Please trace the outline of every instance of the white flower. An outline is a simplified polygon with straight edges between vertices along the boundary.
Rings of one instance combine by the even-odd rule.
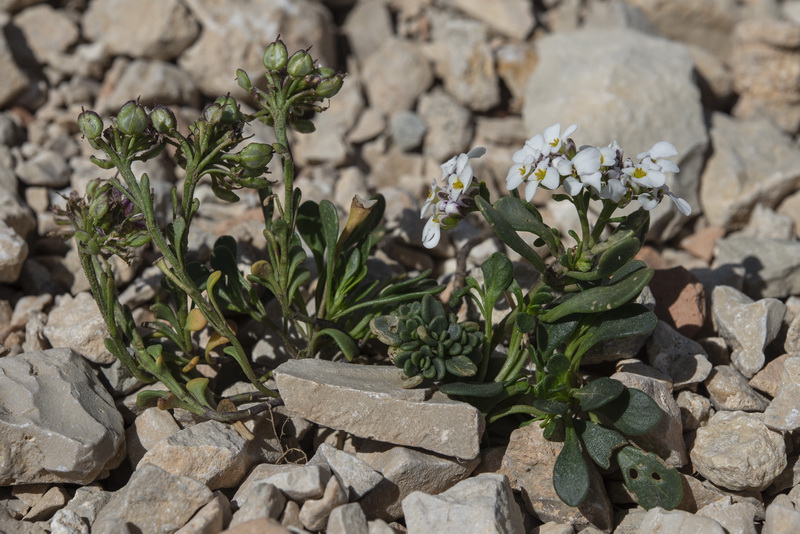
[[[438,217],[435,213],[426,223],[423,229],[422,238],[423,246],[429,249],[436,247],[440,240],[441,236],[441,229]]]
[[[683,215],[687,216],[691,214],[691,206],[684,200],[671,193],[668,186],[664,185],[663,186],[655,189],[649,192],[642,193],[638,195],[637,199],[645,210],[652,210],[658,205],[663,197],[667,196],[675,203],[676,207]]]
[[[542,160],[537,165],[536,169],[532,172],[525,189],[525,195],[526,201],[530,202],[535,195],[539,185],[548,189],[554,189],[559,186],[560,176],[556,169],[546,160]]]
[[[617,149],[612,146],[598,148],[601,154],[601,158],[600,163],[601,167],[611,167],[615,165],[617,156]]]
[[[515,152],[512,157],[513,164],[507,174],[506,180],[507,190],[512,191],[521,185],[525,181],[526,181],[533,170],[533,165],[538,156],[526,143],[525,147]]]
[[[678,154],[676,147],[670,143],[665,141],[661,141],[656,143],[647,151],[636,156],[641,160],[648,160],[659,170],[663,172],[670,172],[675,173],[679,172],[678,166],[673,162],[665,158],[674,156]]]
[[[434,208],[438,199],[438,194],[443,190],[434,179],[431,183],[431,188],[429,193],[421,209],[421,214],[420,218],[424,218],[430,215],[431,212]]]
[[[635,184],[643,187],[655,189],[664,185],[666,181],[666,176],[654,163],[646,157],[643,161],[636,165],[629,167],[623,167],[622,172],[629,176]]]
[[[588,146],[580,150],[571,160],[564,157],[556,158],[555,164],[559,174],[566,177],[565,182],[565,188],[570,195],[573,196],[582,190],[584,186],[592,186],[598,193],[601,189],[601,183],[602,173],[599,171],[601,163],[601,151],[595,147]]]
[[[440,166],[443,172],[442,181],[448,183],[450,196],[453,200],[457,199],[460,194],[469,189],[472,184],[473,176],[473,171],[468,162],[469,159],[476,158],[482,156],[487,150],[483,147],[478,147],[471,150],[467,153],[463,153],[449,160]]]
[[[602,187],[599,193],[599,198],[611,200],[612,202],[619,203],[620,201],[625,195],[627,191],[627,187],[621,178],[617,177],[609,177],[606,182]]]
[[[543,139],[544,143],[542,147],[542,154],[547,155],[555,153],[562,147],[563,141],[576,131],[577,125],[573,124],[568,127],[561,133],[561,123],[557,123],[545,129]]]

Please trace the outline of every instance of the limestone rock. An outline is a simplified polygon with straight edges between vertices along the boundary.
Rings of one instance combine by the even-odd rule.
[[[0,219],[0,283],[15,283],[20,276],[25,260],[28,255],[28,246],[25,240],[12,228]]]
[[[732,287],[721,286],[714,288],[712,294],[712,319],[717,330],[732,350],[731,359],[734,366],[746,376],[750,378],[764,366],[765,360],[764,349],[778,335],[785,311],[785,305],[777,299],[767,298],[755,302],[748,296]]]
[[[721,365],[713,368],[705,383],[711,402],[717,410],[759,412],[764,411],[770,403],[750,387],[745,377],[731,366]]]
[[[62,348],[22,354],[0,358],[0,403],[3,407],[0,427],[0,485],[24,484],[46,482],[88,484],[119,464],[124,456],[123,421],[110,396],[98,381],[87,362],[71,349]]]
[[[786,359],[790,357],[790,354],[784,354],[771,361],[748,382],[751,387],[768,395],[774,398],[777,394],[782,383],[783,373],[783,365]]]
[[[57,64],[62,55],[79,40],[80,32],[76,24],[64,11],[55,9],[49,5],[43,4],[24,10],[14,18],[14,25],[19,28],[32,52],[40,64]]]
[[[781,385],[775,397],[764,412],[764,422],[769,428],[779,431],[792,432],[800,427],[800,407],[797,402],[800,397],[800,356],[791,356],[784,361]]]
[[[197,21],[179,0],[98,0],[91,3],[82,20],[83,32],[89,40],[102,42],[112,54],[163,60],[167,61],[177,57],[199,36],[200,28]]]
[[[485,473],[462,481],[446,491],[434,496],[419,492],[413,492],[403,500],[403,510],[407,527],[410,533],[435,532],[445,534],[458,534],[464,532],[465,525],[469,525],[469,530],[486,533],[521,534],[525,532],[519,507],[514,499],[507,477],[499,474]]]
[[[721,113],[714,113],[711,118],[711,137],[714,152],[709,159],[702,176],[700,194],[706,217],[711,224],[733,229],[744,226],[755,206],[761,203],[773,208],[790,193],[796,190],[800,185],[800,150],[790,138],[767,120],[756,118],[749,120],[738,120]],[[762,153],[770,153],[770,158],[758,157]]]
[[[745,274],[743,284],[743,291],[753,298],[783,298],[800,293],[800,241],[756,238],[747,236],[738,236],[718,240],[715,252],[715,265],[738,264],[744,266]]]
[[[199,93],[190,77],[175,65],[161,60],[136,59],[130,62],[119,60],[112,69],[117,75],[106,75],[101,92],[101,97],[97,99],[94,109],[101,113],[105,112],[115,114],[123,104],[131,99],[131,95],[136,95],[143,105],[150,107],[156,104],[197,106],[199,102]],[[152,180],[156,181],[152,172],[148,172]]]
[[[148,408],[137,417],[133,424],[126,429],[126,441],[129,460],[132,466],[136,467],[142,457],[160,441],[180,431],[180,427],[168,410],[161,410],[156,407]]]
[[[237,491],[232,501],[236,506],[249,499],[248,494],[256,487],[263,484],[269,484],[282,492],[285,496],[294,501],[301,502],[310,499],[318,499],[322,497],[331,474],[327,466],[287,464],[283,465],[259,464],[250,473]]]
[[[660,507],[656,507],[648,511],[642,519],[642,521],[637,531],[637,534],[648,534],[656,532],[667,534],[677,534],[683,532],[701,532],[711,534],[726,534],[726,530],[716,521],[710,518],[678,510],[667,511]]]
[[[698,510],[697,515],[710,518],[718,522],[725,530],[729,534],[756,534],[754,522],[757,509],[753,504],[745,502],[733,503],[729,497],[707,505]]]
[[[174,475],[187,476],[204,483],[211,489],[235,487],[244,479],[253,461],[247,450],[247,441],[230,426],[216,421],[206,421],[175,433],[155,444],[140,460],[137,470],[142,469],[145,464],[155,465]]]
[[[369,534],[370,532],[366,517],[361,507],[358,503],[348,503],[340,506],[334,509],[330,514],[327,525],[327,534]]]
[[[379,49],[381,45],[393,36],[393,26],[391,14],[388,5],[383,2],[358,2],[348,14],[343,28],[351,49],[356,58],[363,64],[368,56]]]
[[[202,31],[198,39],[178,57],[178,65],[189,74],[196,84],[206,95],[215,97],[229,93],[238,98],[246,94],[235,82],[235,69],[242,68],[255,80],[264,70],[262,59],[266,45],[280,34],[290,53],[312,47],[312,54],[323,66],[336,67],[335,45],[333,41],[330,12],[322,4],[309,0],[295,0],[291,2],[280,0],[190,0],[183,2],[202,27]]]
[[[357,456],[383,475],[384,479],[360,501],[369,519],[378,518],[393,522],[402,516],[402,500],[413,491],[419,491],[430,494],[440,493],[467,477],[479,463],[479,459],[460,461],[421,451],[372,441],[365,441],[359,445]]]
[[[240,508],[233,514],[230,526],[234,527],[252,520],[269,518],[274,519],[278,519],[283,511],[286,503],[286,498],[284,494],[271,484],[266,483],[256,485],[248,492],[244,501],[240,501]]]
[[[329,516],[334,509],[348,502],[347,491],[341,486],[336,477],[330,477],[326,486],[323,496],[319,499],[306,500],[302,505],[299,516],[300,520],[307,529],[315,531],[326,528]]]
[[[214,498],[206,504],[182,527],[175,534],[209,534],[213,532],[222,532],[223,526],[229,523],[231,519],[231,513],[230,504],[227,498],[221,492],[214,492]]]
[[[339,450],[328,444],[323,444],[318,447],[314,456],[309,461],[309,465],[327,465],[331,471],[339,480],[341,485],[347,490],[351,501],[358,500],[382,482],[383,476],[369,466],[366,462],[354,455],[344,451]]]
[[[626,29],[610,28],[585,30],[552,34],[536,40],[540,59],[527,87],[523,115],[528,135],[533,135],[556,123],[565,126],[576,122],[579,128],[574,137],[578,143],[604,146],[616,139],[630,157],[647,150],[657,141],[667,140],[675,145],[679,153],[676,163],[682,171],[673,179],[667,178],[671,190],[690,204],[695,214],[700,211],[698,192],[700,173],[705,163],[705,153],[708,143],[699,91],[695,83],[694,65],[688,50],[682,45]],[[687,220],[667,202],[651,213],[651,238],[669,239]],[[669,116],[672,120],[664,121],[663,116]]]
[[[24,184],[31,186],[41,186],[53,188],[61,188],[70,184],[70,170],[64,157],[52,150],[40,150],[31,158],[18,164],[15,169],[17,175]]]
[[[712,407],[711,401],[707,398],[687,390],[683,390],[677,395],[676,402],[680,409],[682,424],[684,431],[696,430],[705,424],[711,415]]]
[[[671,377],[674,389],[680,389],[701,382],[706,379],[712,368],[705,351],[700,344],[676,331],[663,321],[659,321],[647,345],[648,359],[653,367]]]
[[[48,323],[43,332],[53,347],[69,347],[78,351],[92,362],[102,364],[111,364],[116,358],[105,348],[104,339],[109,335],[104,320],[93,298],[89,292],[81,292],[73,298],[70,294],[65,294],[56,299],[56,304],[49,314]]]
[[[520,491],[527,510],[544,522],[568,523],[579,529],[592,525],[603,530],[611,530],[613,524],[611,504],[607,495],[600,475],[594,469],[589,493],[583,504],[577,508],[571,507],[562,502],[554,490],[552,482],[553,467],[562,447],[561,443],[548,441],[543,436],[543,431],[536,423],[513,431],[503,460],[500,473],[507,475],[513,489]]]
[[[714,484],[734,491],[751,490],[763,490],[780,474],[787,465],[785,444],[781,435],[770,430],[755,416],[741,412],[735,412],[726,419],[712,419],[708,425],[697,430],[697,436],[690,454],[694,468],[703,476]]]
[[[732,235],[746,236],[769,239],[788,240],[793,240],[797,236],[794,221],[789,215],[779,213],[763,204],[757,204],[753,210],[747,224],[741,231]]]
[[[28,86],[29,80],[25,72],[21,70],[15,61],[7,39],[3,36],[0,40],[0,68],[4,74],[4,82],[0,87],[0,107],[6,108],[18,98]]]
[[[379,48],[364,61],[362,76],[371,107],[388,114],[393,112],[413,109],[416,100],[429,88],[433,81],[433,72],[427,60],[413,43],[392,38],[383,42]]]
[[[692,339],[702,327],[705,321],[706,313],[706,299],[703,287],[699,280],[684,267],[679,266],[668,269],[657,269],[649,286],[655,299],[655,307],[654,311],[659,318],[681,334]]]
[[[762,534],[786,534],[796,532],[800,529],[800,512],[792,507],[790,502],[781,502],[777,500],[769,505],[766,511],[766,515],[764,525],[762,530]]]
[[[420,115],[426,120],[428,126],[423,147],[423,153],[438,162],[443,163],[451,157],[468,150],[473,136],[473,128],[471,122],[471,113],[451,96],[443,91],[437,88],[421,96],[418,107]]]
[[[148,464],[135,471],[126,485],[119,490],[99,514],[91,529],[96,532],[119,532],[116,526],[120,522],[127,524],[141,532],[174,532],[186,523],[196,512],[213,498],[213,494],[208,487],[194,479],[170,474],[155,465]]]
[[[425,390],[410,390],[402,388],[398,369],[393,367],[359,366],[313,359],[289,360],[277,368],[274,373],[278,388],[287,408],[292,412],[318,424],[332,428],[344,430],[359,437],[418,447],[451,456],[470,459],[479,456],[480,439],[485,423],[479,411],[470,405],[452,400],[438,392],[431,394]]]

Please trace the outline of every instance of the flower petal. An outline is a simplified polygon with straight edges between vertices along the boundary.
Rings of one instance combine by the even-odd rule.
[[[441,229],[438,223],[434,221],[434,218],[430,218],[424,226],[422,234],[422,240],[424,248],[432,249],[439,243],[441,235]]]

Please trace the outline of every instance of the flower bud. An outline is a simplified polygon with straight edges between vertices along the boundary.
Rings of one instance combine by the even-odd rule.
[[[340,75],[335,77],[321,80],[315,91],[318,96],[325,98],[330,98],[334,96],[339,92],[343,85],[343,79]]]
[[[221,112],[220,120],[222,124],[232,124],[242,120],[242,115],[239,109],[238,104],[234,98],[229,96],[224,96],[216,99],[214,104],[218,105]]]
[[[102,120],[96,112],[92,111],[84,111],[79,114],[77,123],[82,134],[88,139],[93,140],[99,138],[102,133],[104,125]]]
[[[245,169],[252,170],[262,170],[268,165],[272,158],[273,150],[270,145],[262,143],[251,143],[243,148],[239,153],[240,163]]]
[[[168,108],[158,104],[151,113],[150,118],[152,124],[155,130],[162,134],[166,134],[172,131],[176,128],[177,124],[176,118],[173,112]]]
[[[142,133],[148,125],[148,118],[145,108],[132,100],[127,102],[121,107],[117,117],[117,124],[119,131],[126,135],[134,135]]]
[[[316,75],[322,79],[333,78],[336,74],[336,70],[329,67],[320,67],[316,69]]]
[[[242,69],[237,69],[236,73],[236,77],[238,85],[244,90],[249,91],[252,89],[252,83],[250,79],[248,74]]]
[[[286,68],[289,75],[295,78],[301,78],[311,73],[314,69],[313,59],[311,57],[307,52],[300,50],[302,51],[295,52],[288,60]]]
[[[281,71],[287,64],[288,52],[284,43],[279,39],[276,40],[268,45],[263,56],[263,62],[265,69],[272,71]]]

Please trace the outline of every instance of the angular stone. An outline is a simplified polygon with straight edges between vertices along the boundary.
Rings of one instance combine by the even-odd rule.
[[[0,405],[4,407],[0,422],[0,485],[10,485],[46,482],[88,484],[118,465],[124,456],[124,440],[123,421],[110,396],[97,379],[86,361],[71,349],[52,349],[0,358]]]
[[[535,22],[530,4],[524,0],[495,0],[489,10],[483,0],[453,0],[452,5],[456,8],[466,13],[475,19],[483,21],[493,29],[517,41],[524,41],[533,29]]]
[[[68,509],[62,509],[57,512],[50,521],[51,533],[62,534],[90,534],[89,522],[73,511]]]
[[[748,223],[742,230],[733,235],[761,238],[784,240],[793,240],[797,236],[794,221],[789,215],[780,214],[763,204],[757,204],[752,212]]]
[[[446,491],[434,496],[417,491],[410,494],[403,501],[403,510],[407,527],[410,532],[435,532],[443,534],[459,534],[464,532],[465,525],[469,525],[469,530],[486,533],[521,534],[525,532],[521,513],[512,493],[508,479],[505,475],[484,473],[475,477],[462,481]]]
[[[680,409],[681,413],[682,426],[685,432],[697,429],[704,425],[709,418],[711,413],[712,407],[711,401],[707,398],[687,390],[683,390],[677,395],[676,402]]]
[[[626,386],[638,389],[646,394],[654,400],[665,414],[658,425],[647,433],[632,439],[635,443],[646,450],[652,451],[664,459],[668,465],[680,467],[686,464],[688,460],[683,434],[681,412],[668,387],[661,382],[648,377],[623,372],[619,372],[612,375],[614,379],[618,380]]]
[[[667,511],[660,507],[656,507],[648,511],[643,518],[637,533],[642,534],[649,534],[655,532],[667,534],[678,534],[684,532],[699,532],[711,534],[726,534],[725,529],[716,521],[707,517],[691,514],[687,512],[679,510]]]
[[[535,69],[538,62],[538,55],[532,43],[528,42],[509,42],[499,47],[495,52],[496,67],[498,75],[513,96],[508,105],[511,112],[520,114],[524,101],[525,88],[531,73]],[[526,136],[522,135],[522,140],[512,144],[522,144]],[[510,160],[506,159],[506,164]]]
[[[448,14],[439,13],[431,17],[432,25],[432,54],[436,72],[443,82],[445,90],[461,104],[472,110],[479,111],[486,111],[496,106],[500,101],[500,91],[499,80],[496,73],[486,25],[474,20],[454,18]]]
[[[527,511],[545,522],[570,523],[576,530],[592,525],[605,531],[610,531],[613,525],[611,504],[605,490],[601,476],[594,469],[588,496],[578,508],[567,506],[556,494],[552,481],[553,467],[563,444],[546,440],[543,435],[543,431],[536,423],[513,431],[502,464],[501,473],[508,476],[513,489],[520,491]]]
[[[786,240],[755,238],[747,236],[721,238],[717,243],[714,265],[737,264],[744,267],[743,291],[752,298],[761,298],[772,297],[781,299],[793,295],[800,294],[800,242],[793,240]]]
[[[128,456],[131,465],[135,468],[146,452],[155,447],[158,442],[180,431],[180,427],[168,411],[153,407],[145,410],[139,415],[131,426],[126,429],[126,441]]]
[[[30,509],[22,519],[32,522],[46,520],[52,517],[56,511],[60,509],[66,504],[70,497],[68,492],[62,486],[53,486],[44,493],[41,497]]]
[[[769,403],[765,398],[756,392],[749,386],[745,377],[735,369],[730,366],[721,365],[713,368],[705,383],[710,399],[716,410],[736,411],[735,410],[760,412],[765,410]]]
[[[707,354],[700,344],[675,330],[663,321],[659,321],[647,345],[648,359],[653,367],[671,377],[674,389],[679,389],[699,383],[706,379],[712,368],[712,364],[708,361]]]
[[[748,382],[751,387],[768,395],[774,398],[777,394],[782,383],[783,371],[783,365],[786,359],[791,356],[788,354],[784,354],[771,361]]]
[[[654,311],[659,318],[686,337],[693,338],[702,327],[705,321],[706,313],[706,299],[703,287],[697,277],[683,267],[679,266],[668,269],[656,269],[653,278],[649,285],[655,299],[655,307]]]
[[[279,522],[274,519],[268,518],[259,518],[239,524],[234,527],[225,530],[220,534],[293,534],[306,531],[295,531],[283,528]]]
[[[212,489],[235,487],[243,480],[253,463],[253,459],[247,450],[247,441],[230,426],[216,421],[206,421],[175,433],[160,441],[143,456],[138,464],[137,471],[147,464],[155,465],[171,474],[190,477],[202,482]]]
[[[241,504],[242,500],[246,500],[248,492],[257,486],[263,484],[270,484],[282,492],[285,496],[294,501],[301,502],[310,499],[318,499],[322,496],[331,474],[328,466],[287,464],[283,465],[261,464],[255,467],[242,484],[233,499],[233,504]]]
[[[24,239],[12,228],[0,219],[0,283],[13,283],[17,281],[20,276],[24,263],[28,255],[28,246]]]
[[[761,534],[787,534],[800,531],[800,511],[796,510],[791,506],[791,502],[774,502],[767,507],[765,520]]]
[[[443,162],[460,153],[468,151],[473,134],[472,119],[471,113],[451,96],[440,89],[435,89],[420,97],[418,108],[420,115],[425,117],[428,127],[423,148],[423,153],[438,162]]]
[[[673,193],[689,202],[696,214],[700,209],[698,191],[701,170],[705,164],[708,139],[692,56],[685,46],[629,29],[603,28],[551,34],[536,40],[540,60],[527,85],[523,115],[528,135],[533,135],[556,123],[566,126],[575,122],[580,127],[574,138],[579,145],[605,146],[615,139],[632,156],[649,149],[656,141],[667,140],[675,145],[679,153],[676,163],[682,171],[673,179],[667,179]],[[688,221],[667,201],[651,213],[650,237],[659,240],[669,239]],[[662,121],[663,116],[673,117],[671,121]],[[613,67],[609,67],[609,58],[614,58]]]
[[[371,107],[388,114],[393,112],[412,109],[418,97],[427,91],[433,81],[433,73],[426,59],[415,44],[391,38],[383,42],[379,48],[365,59],[362,76]]]
[[[358,2],[348,14],[343,29],[353,54],[363,64],[367,57],[380,48],[382,44],[394,36],[392,17],[389,6],[382,2]]]
[[[323,495],[320,499],[313,500],[306,500],[303,504],[300,511],[299,517],[304,526],[308,529],[314,531],[325,529],[331,512],[338,507],[348,502],[347,491],[341,486],[336,477],[330,477]]]
[[[427,126],[421,117],[417,114],[411,111],[401,111],[392,115],[390,122],[390,130],[393,142],[403,151],[411,151],[419,147],[427,130]]]
[[[177,57],[196,40],[200,32],[200,25],[180,0],[97,0],[90,4],[82,19],[82,27],[85,35],[89,40],[102,42],[111,54],[157,59],[168,61]],[[126,13],[123,18],[119,13]]]
[[[692,235],[685,237],[680,243],[681,248],[685,250],[694,256],[703,260],[709,263],[713,260],[714,254],[714,250],[717,240],[725,236],[725,227],[711,225],[695,231]]]
[[[241,504],[239,508],[233,515],[230,526],[233,527],[253,520],[266,518],[277,519],[282,515],[286,502],[286,498],[283,493],[270,483],[262,483],[254,486],[248,493],[245,500]]]
[[[18,164],[15,171],[20,180],[27,185],[32,186],[41,186],[53,188],[60,188],[69,185],[70,181],[70,170],[64,157],[61,155],[51,150],[39,150],[32,158]]]
[[[106,112],[115,114],[123,104],[131,99],[131,95],[138,95],[141,103],[150,107],[155,104],[168,105],[181,105],[196,107],[199,103],[199,93],[194,83],[188,75],[174,64],[159,60],[148,60],[138,59],[130,62],[126,61],[113,71],[118,71],[118,76],[107,76],[94,109],[101,113]],[[147,173],[155,183],[152,171]]]
[[[357,456],[383,475],[384,479],[360,501],[369,519],[378,518],[388,521],[394,521],[402,516],[402,500],[413,491],[420,491],[430,494],[436,494],[444,491],[469,476],[479,462],[478,458],[467,461],[460,461],[421,451],[373,441],[365,441],[359,445]]]
[[[3,80],[3,84],[0,84],[0,107],[6,109],[22,94],[29,84],[29,80],[24,71],[20,69],[15,60],[7,40],[4,35],[0,40],[0,68],[4,74]]]
[[[725,530],[729,534],[756,534],[756,530],[754,525],[757,509],[753,504],[745,502],[733,503],[730,497],[728,497],[707,505],[698,510],[697,515],[710,518],[718,522]]]
[[[777,431],[792,432],[800,427],[800,371],[800,356],[791,356],[784,361],[781,385],[775,397],[764,412],[764,423],[770,428]]]
[[[348,490],[350,500],[355,501],[360,499],[379,484],[384,478],[381,474],[370,467],[366,462],[354,455],[337,449],[328,444],[321,444],[314,456],[309,461],[309,465],[327,465],[343,487]]]
[[[14,18],[14,25],[20,30],[32,52],[40,64],[58,64],[61,55],[77,42],[80,36],[80,31],[77,25],[64,10],[57,10],[48,5],[44,4],[24,10]]]
[[[116,359],[105,347],[104,340],[109,334],[101,313],[90,292],[83,292],[73,297],[68,294],[60,295],[49,315],[48,322],[44,330],[44,334],[53,347],[68,347],[72,348],[94,363],[109,364]]]
[[[363,366],[312,359],[288,361],[277,368],[274,375],[283,400],[290,411],[320,425],[343,430],[360,437],[422,448],[446,455],[469,459],[477,457],[480,450],[480,440],[485,424],[480,412],[469,404],[454,401],[439,392],[431,393],[425,390],[409,390],[402,387],[399,369],[392,367]]]
[[[796,315],[790,319],[788,309],[788,305],[785,320],[790,321],[788,329],[786,333],[786,339],[784,343],[784,349],[786,353],[793,355],[800,355],[800,315]]]
[[[783,471],[787,464],[785,445],[781,434],[771,431],[755,416],[742,412],[734,412],[725,419],[712,419],[708,425],[698,429],[694,445],[690,454],[694,468],[704,477],[716,485],[735,491],[750,490],[763,490]]]
[[[119,520],[142,532],[174,532],[184,525],[197,511],[211,500],[214,496],[210,489],[200,482],[191,478],[173,475],[152,464],[146,464],[134,472],[127,484],[119,490],[98,515],[92,526],[92,532],[119,532],[115,526]]]
[[[229,524],[231,520],[231,510],[229,501],[221,492],[215,492],[214,497],[195,514],[190,521],[189,521],[174,534],[208,534],[221,532],[225,525]]]
[[[748,296],[732,287],[718,286],[712,292],[712,316],[715,327],[731,349],[731,362],[749,379],[764,366],[765,360],[764,349],[779,333],[785,311],[785,305],[777,299],[767,298],[755,302]]]
[[[366,517],[359,503],[350,503],[335,508],[330,514],[327,525],[327,534],[370,534]]]

